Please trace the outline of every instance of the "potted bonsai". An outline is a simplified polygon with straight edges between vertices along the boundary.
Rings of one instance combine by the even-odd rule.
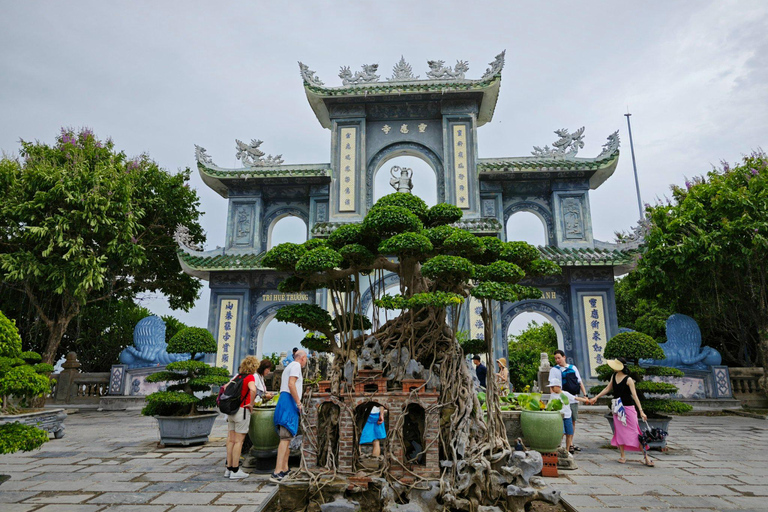
[[[522,432],[529,449],[535,450],[541,453],[549,453],[556,452],[561,443],[563,432],[563,421],[560,411],[563,406],[563,402],[560,398],[551,400],[546,405],[541,400],[541,393],[521,393],[514,396],[515,400],[522,411],[520,420]],[[506,402],[511,403],[512,399],[507,397]]]
[[[628,364],[625,371],[635,382],[635,388],[643,409],[648,417],[648,423],[651,428],[656,427],[668,432],[668,428],[672,418],[666,414],[677,414],[692,411],[691,405],[676,400],[662,397],[676,392],[678,388],[672,384],[664,382],[654,382],[644,380],[644,376],[665,376],[680,377],[684,375],[681,370],[669,367],[655,366],[643,368],[638,365],[640,359],[664,359],[665,355],[663,350],[652,337],[637,331],[630,331],[617,334],[607,342],[604,351],[604,357],[611,359],[621,357],[625,358]],[[605,382],[609,381],[613,372],[607,364],[603,364],[596,369],[599,380]],[[666,438],[665,440],[649,443],[652,448],[666,449]],[[599,393],[606,385],[600,385],[590,388],[590,394]],[[613,431],[613,415],[609,413],[607,417]],[[657,398],[649,398],[648,395],[653,395]]]
[[[198,399],[195,392],[210,392],[212,386],[221,386],[231,380],[227,368],[214,367],[202,361],[194,360],[197,354],[215,353],[217,349],[215,340],[207,329],[196,327],[188,327],[181,330],[168,341],[167,353],[191,353],[191,359],[168,364],[165,370],[146,377],[148,382],[173,382],[163,391],[158,391],[146,396],[146,405],[142,410],[143,415],[153,416],[157,419],[162,443],[186,445],[207,442],[215,420],[218,415],[218,411],[206,412],[198,409],[215,408],[216,395],[210,394]]]
[[[50,381],[48,376],[53,370],[52,365],[40,363],[42,357],[34,352],[23,352],[21,339],[15,324],[0,312],[0,399],[2,403],[0,411],[0,455],[20,451],[30,451],[38,448],[48,440],[48,432],[53,432],[56,438],[62,437],[64,433],[63,421],[66,415],[62,409],[44,410],[30,409],[35,398],[43,396],[50,390]]]

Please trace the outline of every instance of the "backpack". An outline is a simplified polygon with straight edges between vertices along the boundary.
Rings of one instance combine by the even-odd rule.
[[[237,412],[242,403],[242,392],[244,379],[242,375],[238,374],[234,379],[220,389],[216,400],[219,411],[224,414],[231,415]]]
[[[579,395],[580,387],[576,373],[572,365],[568,365],[567,369],[562,369],[562,367],[557,367],[560,369],[562,376],[562,389],[576,396]]]

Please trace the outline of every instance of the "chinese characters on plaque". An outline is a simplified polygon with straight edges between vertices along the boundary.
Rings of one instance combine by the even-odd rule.
[[[460,208],[466,209],[469,208],[468,180],[467,165],[468,167],[467,150],[467,125],[459,124],[453,125],[454,163],[454,177],[455,183],[456,205]]]
[[[345,127],[340,130],[341,143],[340,144],[340,175],[341,179],[340,190],[340,200],[339,211],[355,211],[356,175],[356,139],[357,127]]]
[[[216,360],[216,366],[225,368],[232,374],[234,367],[234,354],[235,338],[237,330],[237,320],[239,301],[238,299],[225,299],[220,302],[219,321],[219,326],[217,339],[218,345]]]
[[[591,374],[596,376],[596,368],[605,363],[603,352],[607,339],[605,320],[605,313],[602,296],[582,296],[585,314],[585,322],[588,352],[590,360]]]

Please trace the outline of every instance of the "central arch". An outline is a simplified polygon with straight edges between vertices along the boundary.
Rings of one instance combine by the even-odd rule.
[[[539,218],[545,226],[546,232],[545,238],[546,240],[546,245],[553,245],[555,237],[554,222],[552,214],[547,208],[537,202],[521,200],[522,201],[515,201],[504,209],[504,214],[505,238],[506,236],[508,221],[513,214],[520,212],[528,212],[533,214]]]
[[[389,145],[383,148],[372,157],[368,163],[366,171],[366,203],[367,209],[371,208],[373,203],[374,177],[381,167],[388,161],[397,157],[404,156],[410,156],[418,158],[427,163],[435,173],[437,182],[437,203],[445,202],[445,188],[444,175],[442,161],[439,156],[430,149],[424,145],[412,142],[400,142]]]
[[[524,312],[535,312],[540,314],[546,318],[555,328],[558,334],[558,348],[565,350],[567,354],[572,353],[573,347],[573,339],[571,330],[568,319],[566,316],[546,302],[535,300],[526,300],[511,304],[505,303],[502,314],[502,333],[506,334],[510,324],[515,317]]]

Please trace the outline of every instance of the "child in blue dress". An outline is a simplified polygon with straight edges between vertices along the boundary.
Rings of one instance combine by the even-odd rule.
[[[383,414],[380,407],[374,406],[371,411],[364,426],[359,443],[361,444],[366,444],[373,443],[372,456],[376,457],[380,456],[381,452],[380,439],[386,439],[386,432]]]

